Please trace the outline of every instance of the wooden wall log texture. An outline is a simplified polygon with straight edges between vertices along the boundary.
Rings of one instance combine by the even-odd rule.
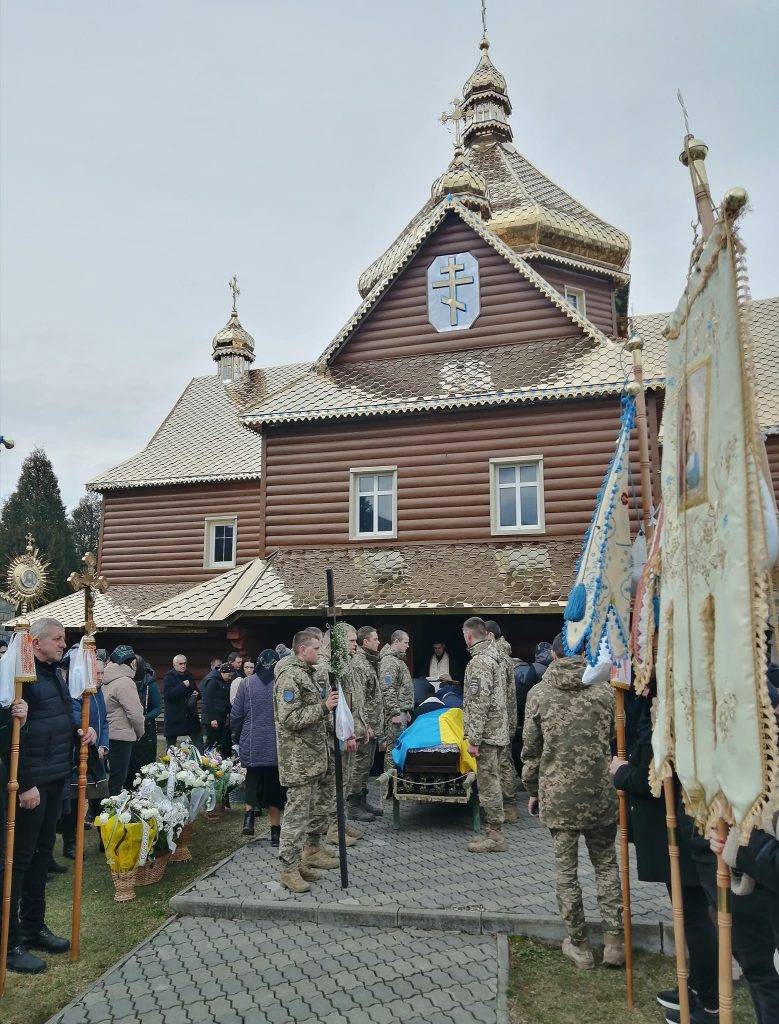
[[[613,451],[619,425],[619,402],[616,398],[477,411],[397,418],[392,421],[346,422],[269,429],[266,450],[266,549],[311,545],[335,546],[349,543],[349,471],[351,467],[398,466],[398,539],[369,544],[516,541],[516,536],[492,537],[490,525],[489,459],[495,457],[543,454],[546,536],[559,539],[580,537],[589,523],[595,498]],[[636,496],[640,496],[640,477],[635,456],[633,478]]]
[[[615,337],[617,329],[613,301],[614,290],[613,284],[608,278],[576,272],[557,263],[546,263],[539,259],[528,261],[534,269],[563,295],[566,286],[585,290],[585,312],[588,319],[609,337]]]
[[[454,215],[449,215],[349,340],[336,358],[336,363],[463,350],[478,347],[490,347],[563,337],[581,337],[581,331],[552,303],[490,246]],[[427,305],[427,268],[436,256],[469,251],[479,261],[481,313],[470,329],[439,334],[429,323]]]
[[[223,569],[204,569],[205,516],[237,515],[237,564],[243,563],[259,555],[261,540],[260,480],[132,489],[105,492],[100,560],[100,570],[111,583],[164,583],[171,582],[196,583],[219,574]]]

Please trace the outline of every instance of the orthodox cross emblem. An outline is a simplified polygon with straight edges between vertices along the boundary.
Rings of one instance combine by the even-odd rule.
[[[470,328],[480,313],[478,262],[469,252],[439,256],[430,265],[427,272],[428,294],[428,315],[430,323],[439,332],[444,332]]]
[[[237,280],[237,275],[233,275],[229,282],[229,288],[232,294],[232,309],[235,314],[237,311],[237,297],[241,294]]]
[[[94,610],[94,591],[102,593],[107,590],[108,584],[103,576],[98,576],[96,572],[96,558],[91,552],[87,552],[81,559],[85,569],[80,573],[74,572],[69,575],[67,582],[73,592],[84,591],[85,622],[84,627],[86,635],[94,634],[96,627],[93,616]]]

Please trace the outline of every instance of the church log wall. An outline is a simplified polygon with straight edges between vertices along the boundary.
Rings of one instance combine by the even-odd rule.
[[[219,574],[225,569],[204,569],[205,516],[237,515],[237,565],[258,556],[261,540],[260,480],[252,480],[110,491],[104,493],[100,569],[110,583],[170,582],[197,583]]]
[[[351,338],[335,361],[341,363],[489,347],[565,337],[581,337],[581,331],[533,285],[519,274],[506,260],[457,217],[450,215],[424,246]],[[440,334],[429,324],[427,301],[427,269],[436,256],[469,251],[479,262],[481,313],[470,329]]]
[[[777,502],[779,505],[779,435],[771,435],[766,438],[766,448],[771,477]]]
[[[546,263],[537,259],[529,261],[531,266],[558,291],[563,295],[566,286],[581,289],[585,292],[585,314],[588,320],[610,337],[616,337],[617,329],[613,300],[614,288],[609,280],[592,275],[576,272],[562,265],[554,263]]]
[[[619,425],[619,403],[617,398],[591,401],[552,403],[482,411],[467,411],[380,420],[272,428],[267,435],[265,549],[304,546],[337,546],[353,543],[379,544],[506,541],[579,538],[590,521],[596,495],[613,451]],[[490,458],[538,454],[544,457],[545,534],[537,535],[492,535],[490,518]],[[398,466],[398,534],[392,541],[349,541],[349,468],[372,466]],[[637,497],[641,489],[638,463],[634,452],[634,484]]]

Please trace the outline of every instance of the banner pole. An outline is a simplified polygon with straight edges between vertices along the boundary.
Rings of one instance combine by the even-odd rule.
[[[346,826],[343,787],[343,774],[342,755],[339,739],[335,730],[336,722],[336,712],[334,708],[332,715],[333,719],[333,739],[335,770],[337,824],[341,887],[346,890],[349,884],[346,839],[345,830]],[[337,609],[335,604],[334,581],[332,569],[326,569],[326,582],[328,609],[328,616],[331,620],[333,631],[337,622]],[[331,689],[337,692],[338,680],[331,678]],[[333,640],[331,635],[331,649]]]
[[[78,781],[76,814],[75,849],[71,933],[71,961],[77,961],[80,955],[80,931],[83,882],[83,870],[88,746],[82,743],[79,748]],[[89,727],[91,697],[96,691],[96,686],[85,688],[81,696],[81,728],[83,736]],[[94,659],[95,641],[93,636],[84,636],[84,642],[91,671],[94,671]],[[93,676],[92,683],[97,684]]]
[[[620,871],[623,908],[623,921],[625,952],[626,982],[626,1003],[628,1009],[634,1009],[633,941],[629,866],[628,811],[627,794],[622,790],[617,790],[619,814],[620,856]],[[612,678],[612,685],[615,689],[616,709],[617,756],[622,760],[627,760],[626,747],[625,691],[628,685]]]

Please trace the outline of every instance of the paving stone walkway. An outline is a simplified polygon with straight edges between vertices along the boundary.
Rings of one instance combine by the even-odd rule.
[[[400,829],[394,827],[390,813],[365,827],[365,838],[349,852],[350,887],[342,891],[338,871],[328,871],[309,893],[296,897],[279,887],[276,853],[264,835],[244,846],[170,902],[180,916],[163,926],[48,1024],[393,1024],[507,1024],[508,933],[560,939],[562,932],[554,897],[554,865],[548,832],[522,808],[519,823],[506,827],[510,847],[505,854],[472,855],[465,848],[471,832],[468,809],[425,805],[404,805]],[[669,916],[665,890],[634,881],[632,890],[636,945],[662,949]],[[581,856],[581,874],[587,917],[597,919],[594,879],[585,855]]]
[[[502,937],[351,928],[323,930],[314,924],[293,923],[267,928],[248,922],[182,917],[164,927],[48,1024],[315,1024],[505,1024],[505,974],[508,962],[507,940]]]
[[[293,895],[279,885],[276,852],[265,839],[248,844],[173,901],[173,908],[181,912],[255,918],[267,917],[381,925],[403,924],[439,927],[448,920],[450,927],[470,930],[480,915],[488,930],[498,930],[504,915],[558,922],[553,853],[548,831],[522,807],[519,822],[506,827],[509,848],[504,854],[474,855],[465,847],[471,834],[469,810],[454,806],[404,804],[400,829],[394,827],[388,803],[386,816],[364,826],[365,838],[349,851],[350,888],[342,891],[338,871],[327,871],[308,894]],[[656,931],[671,918],[668,900],[663,886],[639,883],[633,874],[632,905],[634,921]],[[588,919],[598,920],[594,876],[582,844],[580,875]]]

